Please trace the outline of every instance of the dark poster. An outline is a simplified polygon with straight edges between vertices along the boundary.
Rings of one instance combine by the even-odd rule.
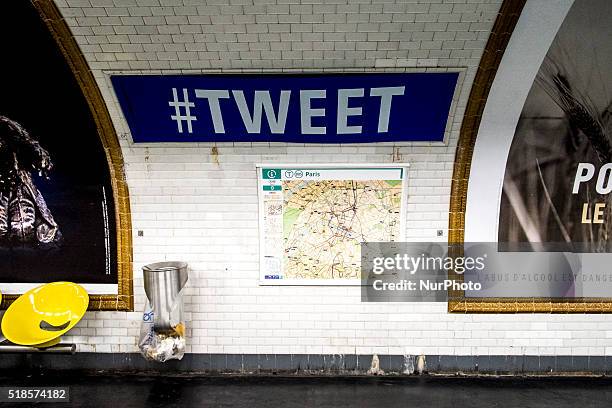
[[[64,280],[80,283],[117,284],[115,213],[107,160],[88,106],[70,69],[45,25],[29,1],[10,0],[0,3],[0,12],[3,17],[0,33],[2,56],[0,84],[0,219],[0,290],[6,291],[7,284],[22,283],[40,283]]]
[[[516,130],[507,163],[499,220],[499,241],[512,250],[513,244],[528,243],[519,247],[534,251],[546,250],[551,251],[560,250],[578,253],[593,253],[612,252],[612,210],[610,202],[612,195],[598,187],[598,176],[603,166],[612,161],[612,39],[612,2],[605,0],[577,0],[570,9],[553,42],[538,73],[524,106]],[[582,174],[581,163],[593,167],[592,178],[576,185],[577,175]],[[594,223],[596,204],[600,204],[601,218]]]

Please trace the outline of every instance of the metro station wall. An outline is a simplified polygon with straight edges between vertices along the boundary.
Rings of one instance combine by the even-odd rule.
[[[186,300],[189,353],[216,353],[477,354],[599,354],[609,352],[606,334],[612,332],[612,322],[607,316],[493,315],[448,314],[446,303],[363,304],[357,287],[258,287],[257,163],[410,163],[406,234],[409,240],[446,240],[452,169],[460,124],[478,63],[501,2],[493,1],[454,4],[357,2],[346,4],[283,4],[233,5],[183,6],[181,2],[163,1],[164,7],[139,7],[129,0],[117,6],[101,1],[57,1],[100,86],[119,134],[126,164],[125,169],[130,191],[133,227],[135,312],[90,312],[67,340],[76,342],[80,351],[113,352],[135,352],[144,298],[140,267],[147,263],[167,259],[186,260],[191,268]],[[139,73],[264,72],[442,70],[448,67],[466,67],[446,143],[343,145],[216,143],[134,145],[111,88],[110,72]],[[437,230],[444,230],[444,236],[437,238]]]

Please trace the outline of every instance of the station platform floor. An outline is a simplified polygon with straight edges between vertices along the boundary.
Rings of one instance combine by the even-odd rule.
[[[241,377],[148,376],[133,374],[110,375],[58,374],[7,376],[5,372],[0,377],[0,387],[19,386],[69,386],[71,403],[41,403],[45,407],[57,406],[90,407],[223,407],[239,408],[267,407],[299,408],[306,407],[360,408],[381,407],[420,407],[451,408],[492,407],[550,408],[577,407],[583,408],[612,406],[612,377],[440,377],[436,376],[402,377]],[[0,403],[0,407],[23,407],[29,405],[24,403]]]

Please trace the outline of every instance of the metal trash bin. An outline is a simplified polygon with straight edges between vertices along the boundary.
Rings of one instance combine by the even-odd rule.
[[[154,328],[162,330],[166,330],[172,327],[171,316],[177,308],[182,308],[182,299],[179,299],[182,290],[188,281],[187,264],[183,262],[160,262],[158,263],[150,264],[143,267],[144,283],[145,292],[154,312]]]
[[[162,362],[171,359],[180,359],[184,356],[185,340],[185,324],[183,316],[183,309],[182,294],[188,280],[187,264],[183,262],[161,262],[143,266],[144,285],[147,301],[143,317],[139,347],[144,357],[148,359]]]

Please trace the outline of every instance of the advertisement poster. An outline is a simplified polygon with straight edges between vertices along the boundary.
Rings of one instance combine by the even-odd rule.
[[[11,21],[19,21],[19,25],[7,24],[0,27],[3,56],[0,101],[0,291],[5,294],[18,294],[41,283],[57,281],[69,281],[84,284],[90,293],[117,293],[115,210],[108,162],[89,108],[69,67],[42,20],[29,2],[20,2],[12,7]]]
[[[566,254],[566,268],[543,269],[544,282],[534,283],[519,282],[514,285],[496,285],[497,291],[488,292],[488,296],[591,297],[609,297],[612,277],[607,270],[611,261],[612,237],[612,86],[612,29],[609,18],[612,13],[612,3],[604,0],[578,0],[572,6],[558,32],[539,70],[524,106],[516,129],[507,163],[499,216],[498,238],[501,251],[516,252],[554,252]]]
[[[386,165],[362,167],[264,165],[257,168],[258,176],[260,240],[260,283],[268,285],[301,285],[360,284],[361,270],[361,242],[391,242],[402,241],[403,236],[406,199],[406,168]]]

